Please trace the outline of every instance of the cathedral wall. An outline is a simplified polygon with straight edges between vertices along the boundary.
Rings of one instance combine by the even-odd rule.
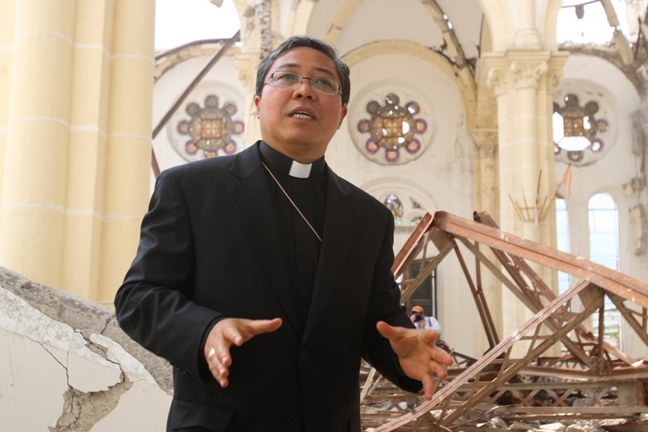
[[[562,104],[561,98],[568,94],[577,95],[582,106],[592,102],[597,103],[599,108],[595,114],[597,119],[604,119],[608,124],[607,130],[597,135],[605,145],[600,153],[585,152],[585,158],[590,158],[587,163],[572,165],[570,186],[562,191],[567,204],[570,238],[570,248],[569,252],[590,259],[590,227],[588,208],[590,198],[599,193],[610,194],[618,209],[619,258],[617,270],[643,282],[648,281],[648,254],[637,250],[637,242],[642,234],[641,221],[633,219],[632,208],[639,204],[648,205],[648,195],[645,189],[636,193],[630,191],[629,185],[633,179],[641,175],[642,153],[633,150],[645,145],[640,129],[641,97],[633,84],[612,64],[600,58],[584,55],[572,54],[565,65],[563,76],[556,90],[555,103]],[[623,320],[620,331],[621,348],[631,356],[646,356],[646,349],[628,325]],[[564,174],[566,163],[560,163],[559,156],[557,166],[557,183]]]
[[[433,213],[438,210],[448,211],[468,218],[472,218],[472,142],[467,135],[463,96],[455,79],[433,61],[411,54],[390,53],[386,54],[376,53],[358,61],[351,61],[352,93],[347,117],[327,150],[327,160],[334,170],[383,202],[391,193],[399,197],[404,207],[404,215],[395,235],[394,250],[398,252],[412,232],[411,218],[426,212]],[[414,115],[414,119],[425,120],[428,129],[419,135],[424,138],[420,155],[403,152],[400,157],[410,161],[393,163],[387,161],[382,149],[372,155],[366,151],[366,144],[372,135],[361,131],[363,123],[372,119],[372,110],[375,103],[386,109],[389,105],[387,99],[389,92],[399,97],[400,107],[416,101],[421,109]],[[444,338],[457,343],[456,350],[473,355],[476,344],[474,336],[479,331],[466,333],[465,329],[480,325],[465,279],[454,257],[450,257],[439,266],[437,273],[438,317],[444,328]]]

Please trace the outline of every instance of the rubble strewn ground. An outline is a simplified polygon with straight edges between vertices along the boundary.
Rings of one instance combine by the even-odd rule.
[[[575,421],[571,420],[558,422],[550,422],[542,424],[538,422],[507,422],[500,418],[496,417],[472,430],[487,431],[491,432],[500,431],[537,432],[625,432],[648,431],[648,415],[644,414],[630,420],[624,419],[608,419]],[[459,428],[456,432],[463,432]]]

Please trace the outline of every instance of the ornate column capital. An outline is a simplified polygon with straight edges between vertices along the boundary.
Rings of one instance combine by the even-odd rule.
[[[567,57],[567,53],[530,50],[519,50],[515,49],[501,54],[486,54],[483,58],[485,84],[494,88],[495,95],[500,96],[512,89],[532,88],[537,89],[541,78],[546,77],[548,85],[552,88],[557,85],[561,75],[563,66]]]
[[[510,63],[510,72],[509,77],[513,80],[513,84],[516,89],[527,88],[531,88],[536,89],[538,86],[538,82],[542,76],[546,74],[548,70],[548,66],[546,61],[539,61],[523,59],[524,60],[516,60]]]
[[[548,61],[547,82],[548,90],[552,93],[559,83],[562,76],[564,66],[566,62],[569,55],[567,52],[554,52],[551,57]]]
[[[481,60],[482,69],[480,75],[485,85],[494,89],[494,95],[499,96],[505,94],[507,90],[506,73],[507,75],[507,61],[504,54],[492,53],[485,53]]]

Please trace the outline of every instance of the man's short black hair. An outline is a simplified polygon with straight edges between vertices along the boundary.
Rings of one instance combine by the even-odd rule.
[[[262,59],[257,71],[256,88],[256,96],[260,97],[262,92],[268,71],[280,55],[292,49],[300,47],[305,47],[315,49],[327,55],[334,63],[341,80],[341,91],[342,105],[347,105],[350,97],[350,71],[348,65],[341,60],[332,46],[318,39],[307,36],[294,36],[287,39]]]

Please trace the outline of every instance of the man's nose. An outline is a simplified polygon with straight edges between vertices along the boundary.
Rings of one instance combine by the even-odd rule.
[[[311,97],[315,94],[315,92],[312,87],[311,77],[302,77],[302,79],[300,83],[295,90],[298,94],[306,96]],[[306,84],[306,80],[308,80],[308,84]]]

